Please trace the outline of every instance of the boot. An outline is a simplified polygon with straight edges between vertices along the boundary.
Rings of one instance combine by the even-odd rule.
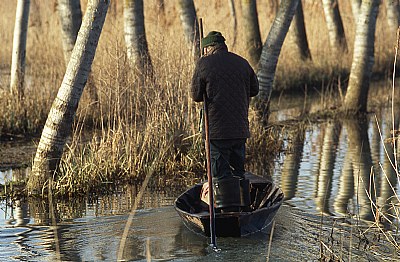
[[[240,184],[240,206],[241,206],[243,211],[250,211],[251,200],[250,191],[250,184],[248,179],[242,178],[239,180]]]
[[[236,177],[229,177],[227,178],[217,179],[213,179],[213,187],[214,191],[215,207],[223,212],[230,212],[239,211],[241,203],[240,190],[240,180]]]

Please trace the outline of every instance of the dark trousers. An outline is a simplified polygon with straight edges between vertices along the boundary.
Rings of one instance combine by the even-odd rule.
[[[225,140],[210,140],[211,171],[214,178],[220,179],[232,176],[244,177],[245,170],[244,166],[245,162],[245,147],[246,139],[229,139]]]

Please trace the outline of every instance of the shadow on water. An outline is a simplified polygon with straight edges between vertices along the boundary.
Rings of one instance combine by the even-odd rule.
[[[245,238],[218,238],[217,242],[221,252],[214,252],[208,247],[209,239],[189,231],[183,224],[172,206],[174,200],[184,189],[161,190],[154,188],[147,188],[132,222],[122,258],[127,261],[147,261],[151,260],[170,261],[265,261],[269,255],[271,261],[315,261],[322,257],[326,259],[362,261],[400,259],[394,247],[386,239],[382,232],[389,232],[390,236],[399,237],[395,230],[399,223],[398,174],[397,158],[399,151],[396,143],[389,142],[392,128],[398,129],[400,112],[395,112],[395,117],[391,117],[391,108],[386,105],[374,108],[374,113],[362,118],[329,120],[310,124],[303,133],[296,131],[285,134],[286,151],[276,161],[272,177],[285,193],[285,203],[278,212],[271,242],[270,237],[271,227]],[[115,261],[124,227],[140,187],[135,185],[118,194],[88,199],[75,199],[68,201],[56,200],[52,209],[47,201],[37,199],[0,201],[0,261],[16,260],[21,261]],[[326,105],[323,99],[309,97],[295,103],[288,102],[293,98],[281,96],[274,106],[278,115],[272,116],[273,119],[295,118],[304,114]],[[9,170],[0,173],[0,184],[23,179],[27,170]],[[370,225],[380,225],[377,229]],[[385,99],[383,95],[374,95]],[[286,107],[281,109],[279,103]],[[378,209],[381,216],[377,216]]]

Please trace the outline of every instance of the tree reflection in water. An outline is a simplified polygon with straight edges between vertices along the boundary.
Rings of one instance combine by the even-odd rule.
[[[317,125],[312,126],[311,130],[306,131],[307,135],[304,140],[297,134],[290,139],[289,150],[285,154],[281,168],[276,167],[274,178],[278,181],[284,192],[287,203],[300,207],[306,205],[306,207],[313,206],[310,201],[314,202],[315,212],[327,215],[353,216],[360,219],[375,222],[377,218],[376,212],[379,210],[384,215],[394,218],[394,203],[398,202],[396,194],[398,180],[395,161],[395,150],[399,150],[396,143],[393,143],[391,137],[393,128],[397,129],[399,125],[399,117],[394,118],[394,125],[391,116],[379,114],[389,111],[389,109],[378,110],[377,122],[373,115],[347,119],[325,121]],[[394,114],[399,116],[400,110]],[[315,184],[314,191],[311,184]]]

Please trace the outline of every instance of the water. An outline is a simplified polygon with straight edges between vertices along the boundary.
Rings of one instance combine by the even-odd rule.
[[[368,227],[358,227],[366,221],[375,221],[374,213],[377,208],[392,216],[381,226],[398,225],[396,214],[399,210],[399,178],[389,162],[397,163],[393,153],[400,152],[384,140],[390,137],[393,121],[388,103],[379,107],[363,121],[339,120],[320,121],[307,127],[304,133],[298,132],[286,136],[285,147],[287,151],[276,159],[272,177],[285,193],[285,203],[277,214],[274,226],[256,234],[242,238],[218,238],[217,242],[220,252],[213,251],[209,246],[209,238],[197,235],[186,229],[172,206],[174,200],[185,188],[181,188],[162,191],[154,188],[147,189],[135,214],[125,244],[122,260],[131,261],[266,261],[268,257],[273,261],[317,261],[321,251],[329,257],[329,252],[321,243],[334,250],[335,258],[357,261],[391,261],[400,259],[392,247],[384,238],[382,234],[371,229],[361,238],[357,231]],[[11,203],[4,201],[0,203],[0,261],[115,261],[119,255],[119,248],[126,223],[137,195],[137,188],[132,187],[120,194],[96,199],[77,199],[70,202],[57,201],[53,204],[31,199],[27,201],[18,200]],[[271,108],[280,108],[270,119],[284,120],[300,115],[305,111],[312,112],[316,103],[326,103],[320,99],[310,105],[303,101],[292,103],[281,97],[280,103],[293,106],[281,109],[277,101]],[[0,182],[20,179],[26,171],[7,170],[0,173]],[[394,128],[398,129],[400,112],[396,112]],[[372,96],[386,98],[372,90]],[[370,199],[374,200],[377,206],[371,206]]]

